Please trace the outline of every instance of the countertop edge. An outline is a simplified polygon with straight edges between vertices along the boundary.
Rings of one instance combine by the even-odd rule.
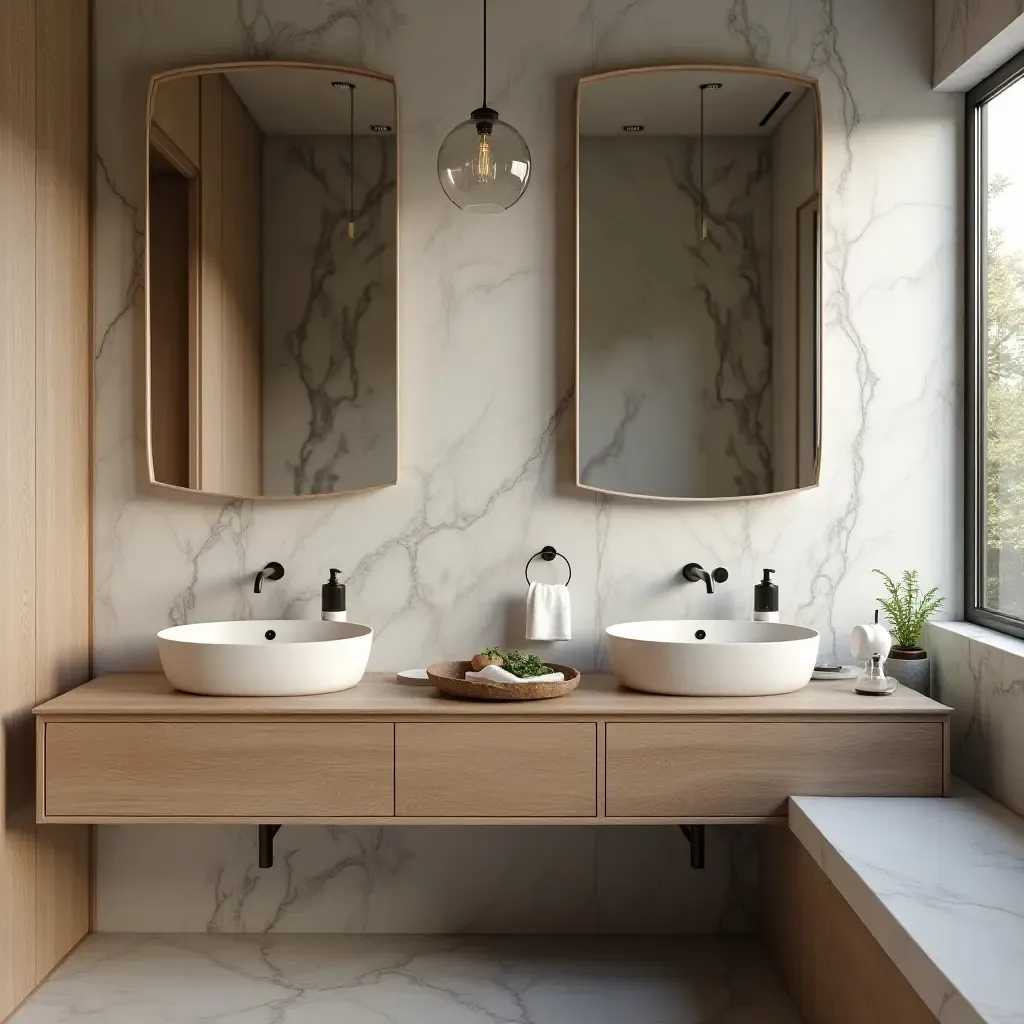
[[[918,942],[851,862],[836,848],[800,805],[798,797],[791,797],[788,806],[788,823],[790,829],[925,1004],[941,1024],[993,1024],[993,1018],[986,1017],[966,998],[958,986]]]
[[[371,673],[359,686],[331,695],[281,697],[225,697],[196,695],[176,692],[161,673],[107,673],[32,708],[34,715],[45,720],[102,718],[106,719],[202,717],[362,719],[397,718],[491,718],[637,720],[749,719],[946,721],[953,709],[911,691],[903,692],[899,704],[891,703],[889,698],[860,697],[848,692],[829,694],[818,704],[790,694],[774,696],[671,696],[632,691],[620,686],[606,673],[585,674],[579,688],[566,696],[545,700],[505,702],[469,701],[443,697],[431,687],[397,683],[392,673]]]

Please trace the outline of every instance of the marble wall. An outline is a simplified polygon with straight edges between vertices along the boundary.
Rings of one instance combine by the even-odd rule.
[[[934,0],[933,77],[935,87],[940,89],[966,91],[1024,47],[1024,0]]]
[[[692,137],[588,137],[580,140],[580,391],[579,414],[581,481],[590,486],[634,494],[702,498],[773,491],[772,400],[772,250],[773,184],[771,138],[724,137],[707,139],[704,155],[709,238],[700,241],[699,139]]]
[[[1018,813],[1024,816],[1024,642],[968,622],[930,624],[926,644],[933,661],[933,696],[953,708],[951,760],[953,772]]]
[[[356,139],[355,238],[348,238],[350,167],[348,138],[333,136],[265,136],[263,147],[263,485],[265,494],[328,494],[394,483],[397,470],[397,310],[396,211],[397,169],[394,138],[362,136]]]
[[[573,561],[574,636],[557,654],[587,670],[605,664],[601,628],[622,618],[749,615],[752,587],[765,564],[777,568],[783,617],[821,628],[825,653],[843,652],[849,627],[871,613],[877,588],[869,569],[917,566],[948,595],[960,594],[959,351],[957,266],[959,97],[932,93],[929,0],[689,0],[502,0],[492,3],[491,101],[528,139],[535,162],[529,192],[504,216],[473,218],[452,207],[436,182],[436,149],[447,131],[478,102],[478,5],[472,0],[241,0],[211,4],[202,0],[96,0],[95,519],[95,669],[155,668],[154,631],[168,624],[226,617],[312,613],[329,565],[346,569],[352,617],[375,625],[374,668],[403,667],[522,638],[523,564],[544,543],[553,543]],[[299,504],[174,500],[144,485],[140,306],[145,98],[149,74],[174,65],[249,55],[345,61],[396,75],[402,124],[400,181],[401,479],[397,489]],[[824,101],[824,449],[821,487],[790,497],[680,506],[609,500],[573,488],[573,92],[577,76],[614,67],[680,61],[763,64],[818,76]],[[425,930],[573,927],[637,930],[664,922],[699,931],[742,917],[743,871],[727,871],[729,849],[744,847],[730,829],[709,836],[709,871],[691,875],[685,845],[675,829],[463,830],[284,829],[278,866],[259,874],[252,829],[103,827],[99,836],[98,924],[102,928],[279,928]],[[679,582],[678,568],[690,559],[730,568],[732,579],[712,596]],[[254,597],[251,575],[271,557],[286,564],[286,578]]]

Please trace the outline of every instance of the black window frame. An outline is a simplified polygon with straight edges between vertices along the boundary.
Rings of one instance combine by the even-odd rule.
[[[964,465],[965,515],[964,611],[966,620],[1024,640],[1024,620],[984,607],[985,583],[984,535],[986,486],[985,473],[986,302],[987,285],[984,258],[987,228],[986,104],[1005,90],[1024,79],[1024,51],[1021,51],[967,93],[965,115],[965,302],[965,406],[964,411],[965,461]]]

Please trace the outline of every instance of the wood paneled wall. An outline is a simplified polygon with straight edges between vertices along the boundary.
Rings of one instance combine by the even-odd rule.
[[[201,78],[201,296],[200,359],[201,489],[227,494],[256,495],[262,494],[262,302],[261,297],[262,133],[224,74],[209,74]]]
[[[3,539],[3,577],[0,588],[0,777],[0,1020],[4,1019],[89,929],[90,893],[89,834],[87,828],[38,826],[34,822],[34,742],[31,707],[89,678],[91,623],[91,354],[90,345],[91,69],[91,4],[83,0],[1,0],[0,5],[0,535]]]

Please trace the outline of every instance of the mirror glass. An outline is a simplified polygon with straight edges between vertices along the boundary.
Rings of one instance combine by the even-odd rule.
[[[148,412],[150,470],[153,483],[235,497],[276,497],[336,494],[395,484],[397,477],[397,136],[395,87],[390,77],[339,68],[265,64],[215,66],[156,76],[150,92],[147,257]]]
[[[820,142],[818,93],[810,79],[741,68],[655,68],[598,75],[581,80],[578,95],[578,242],[577,483],[583,487],[634,496],[666,499],[729,498],[762,495],[813,486],[818,478],[820,379]]]

